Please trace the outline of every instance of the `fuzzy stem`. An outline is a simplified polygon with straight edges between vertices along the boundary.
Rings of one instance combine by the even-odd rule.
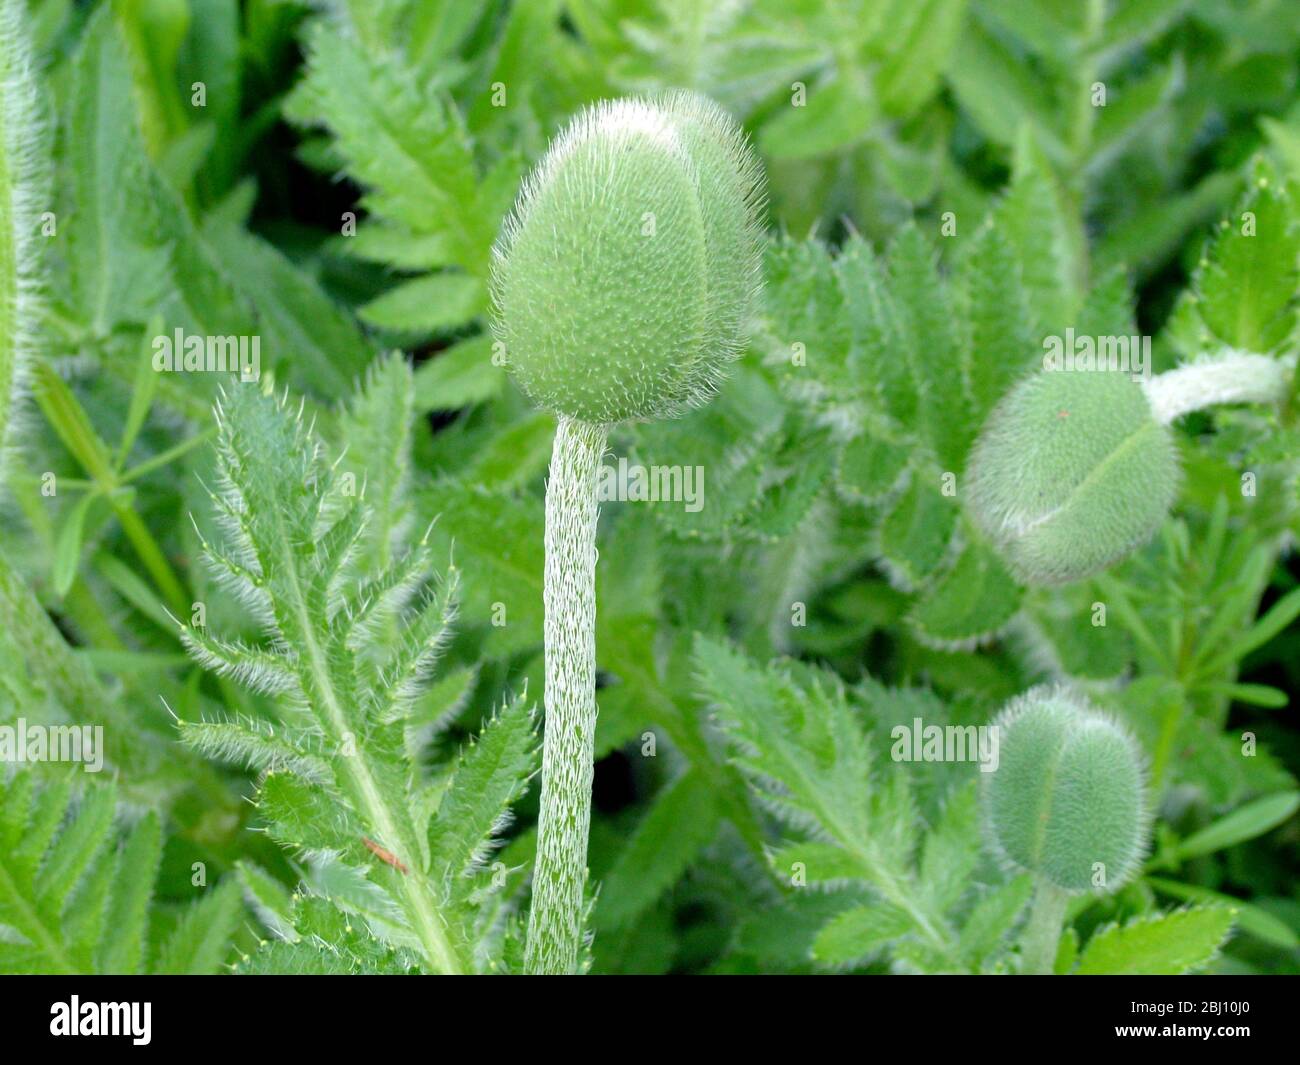
[[[1022,940],[1022,972],[1026,974],[1052,974],[1069,897],[1065,891],[1045,880],[1041,880],[1038,885],[1030,915]]]
[[[1244,403],[1277,403],[1286,397],[1287,369],[1284,363],[1270,356],[1231,351],[1217,357],[1188,364],[1155,376],[1146,382],[1145,389],[1157,420],[1162,424],[1168,424],[1183,414],[1215,404]]]
[[[25,392],[25,372],[31,358],[37,312],[37,266],[35,197],[46,181],[46,169],[38,143],[39,111],[25,4],[11,0],[0,0],[0,477],[4,474],[13,433],[15,408]]]
[[[608,427],[561,416],[556,429],[546,500],[544,603],[545,609],[545,721],[541,800],[536,861],[525,961],[529,974],[570,974],[576,971],[582,922],[596,718],[595,685],[595,587],[597,506],[596,476],[608,435]]]

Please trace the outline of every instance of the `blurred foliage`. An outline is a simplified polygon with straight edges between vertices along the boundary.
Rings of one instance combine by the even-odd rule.
[[[390,970],[415,965],[401,934],[363,936],[339,911],[388,928],[369,888],[276,846],[252,797],[258,776],[180,745],[173,721],[285,721],[276,687],[187,659],[177,618],[253,648],[266,618],[200,561],[214,522],[214,404],[223,375],[155,373],[156,336],[259,336],[263,385],[299,405],[338,473],[355,475],[393,536],[367,535],[348,565],[374,578],[409,531],[460,574],[460,614],[410,748],[386,766],[424,781],[412,818],[435,809],[468,743],[501,708],[541,692],[543,492],[553,421],[531,410],[494,360],[484,324],[491,245],[525,170],[578,107],[601,97],[687,86],[709,93],[745,123],[771,182],[767,288],[747,355],[713,404],[676,422],[616,429],[615,458],[705,469],[705,507],[609,502],[601,514],[597,636],[600,710],[592,848],[594,971],[1003,970],[1029,888],[995,868],[978,845],[974,764],[888,762],[890,728],[913,719],[981,725],[1030,683],[1071,680],[1131,727],[1150,758],[1157,823],[1146,873],[1118,894],[1076,903],[1063,965],[1122,972],[1139,956],[1227,972],[1300,972],[1300,721],[1297,402],[1190,416],[1178,432],[1186,475],[1175,512],[1153,543],[1100,577],[1055,590],[1018,588],[961,508],[965,456],[988,411],[1059,333],[1153,336],[1155,369],[1230,347],[1295,361],[1300,215],[1300,6],[1283,0],[327,0],[14,0],[34,44],[40,130],[53,175],[36,194],[47,221],[37,347],[0,517],[0,719],[104,724],[117,793],[87,800],[65,829],[111,847],[114,799],[127,847],[148,850],[158,878],[89,901],[150,910],[139,940],[97,943],[93,921],[70,938],[57,964],[214,968],[213,951],[248,968]],[[482,797],[495,811],[463,847],[500,867],[509,891],[462,948],[482,967],[512,966],[508,905],[530,863],[536,787],[523,796],[496,860],[479,846],[532,768],[523,753]],[[219,950],[177,915],[202,907],[228,933],[235,885],[277,946],[259,954],[245,930]],[[398,398],[378,404],[374,375],[393,348],[414,368]],[[36,765],[54,848],[66,772]],[[367,633],[379,649],[400,645],[391,617]],[[41,968],[40,960],[5,952],[0,967]],[[1236,910],[1236,931],[1219,953],[1226,905]],[[369,875],[400,881],[372,852]],[[22,826],[17,799],[0,827]]]

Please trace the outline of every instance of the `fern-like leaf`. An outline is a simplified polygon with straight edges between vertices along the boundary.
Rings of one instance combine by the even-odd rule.
[[[194,656],[213,669],[278,696],[279,721],[181,722],[181,738],[194,748],[265,772],[257,799],[269,835],[307,860],[306,885],[388,947],[404,952],[426,971],[459,972],[497,963],[482,943],[496,931],[485,927],[468,880],[533,771],[536,744],[529,712],[520,703],[507,707],[464,754],[445,788],[428,779],[411,740],[427,722],[410,717],[450,636],[457,586],[456,570],[436,580],[427,544],[406,544],[408,433],[404,427],[361,434],[355,425],[345,431],[368,452],[330,463],[320,442],[286,398],[265,397],[256,388],[237,388],[224,395],[218,410],[218,487],[214,501],[228,544],[207,550],[224,555],[264,592],[263,642],[256,646],[190,630],[184,637]],[[275,947],[287,965],[316,969],[333,963],[292,914],[277,916],[294,938]],[[391,360],[371,377],[356,410],[409,382],[409,372]],[[350,971],[370,965],[353,958],[343,966]],[[379,474],[369,479],[365,461],[374,460]],[[374,506],[363,495],[369,484],[375,486]]]
[[[163,844],[158,817],[151,812],[135,824],[120,843],[115,829],[117,788],[110,783],[77,791],[66,777],[38,790],[34,773],[18,773],[0,789],[0,931],[0,970],[72,974],[132,974],[141,972],[149,956],[150,907]],[[150,969],[156,972],[216,972],[224,962],[242,907],[232,881],[224,881],[182,912],[177,928]]]

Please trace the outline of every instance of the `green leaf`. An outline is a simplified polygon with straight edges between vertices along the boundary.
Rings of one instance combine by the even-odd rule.
[[[914,469],[907,487],[893,504],[880,526],[879,551],[892,579],[907,587],[918,583],[936,570],[947,554],[948,545],[957,522],[957,508],[954,500],[942,494],[935,478]]]
[[[875,435],[869,429],[842,445],[837,470],[837,482],[841,490],[850,498],[867,503],[878,502],[896,490],[909,461],[911,450],[908,446],[891,442]]]
[[[922,641],[934,646],[947,649],[969,648],[996,635],[1014,616],[1020,607],[1022,590],[998,557],[983,540],[976,540],[967,545],[952,568],[927,589],[909,612],[908,619]]]
[[[158,816],[150,812],[136,823],[119,849],[114,829],[117,790],[112,782],[85,788],[78,799],[70,778],[63,776],[38,791],[33,772],[23,772],[0,784],[0,918],[1,940],[20,947],[22,971],[29,973],[100,974],[133,974],[141,972],[150,925],[150,904],[161,857],[162,841]],[[233,931],[234,917],[227,924],[206,928],[208,951],[225,953]]]
[[[956,791],[947,798],[941,814],[923,842],[918,877],[921,889],[929,899],[931,910],[944,913],[956,904],[966,889],[980,854],[977,787],[972,783]]]
[[[993,214],[993,225],[1006,237],[1017,257],[1031,318],[1036,324],[1035,338],[1040,339],[1045,333],[1060,334],[1071,322],[1080,304],[1084,240],[1081,224],[1059,185],[1041,145],[1026,129],[1017,136],[1012,183]]]
[[[681,876],[715,835],[719,820],[719,813],[708,782],[696,772],[687,772],[665,788],[633,831],[608,874],[604,877],[594,919],[601,928],[617,928],[629,923],[657,901]]]
[[[1251,801],[1179,843],[1175,851],[1178,860],[1185,860],[1222,850],[1266,833],[1289,819],[1300,806],[1300,792],[1280,792]]]
[[[912,373],[918,398],[918,415],[915,426],[918,436],[929,444],[943,471],[959,471],[969,442],[975,431],[960,378],[963,360],[946,286],[940,278],[935,249],[915,224],[907,226],[895,240],[889,254],[889,274],[903,326],[904,345],[901,353]]]
[[[911,922],[905,913],[888,906],[876,905],[859,907],[841,913],[819,931],[812,946],[812,956],[815,961],[829,965],[846,965],[865,958],[911,930]]]
[[[871,100],[855,77],[842,77],[821,82],[808,88],[804,106],[784,108],[761,128],[759,143],[765,155],[775,160],[812,158],[843,151],[866,135],[875,118]]]
[[[115,890],[105,921],[106,934],[98,949],[97,970],[103,973],[128,975],[139,973],[144,960],[148,933],[148,915],[162,852],[162,833],[158,816],[151,811],[137,822],[117,856]]]
[[[1212,961],[1233,927],[1235,911],[1222,906],[1203,905],[1135,919],[1124,925],[1109,925],[1094,934],[1083,951],[1076,972],[1081,975],[1177,975],[1205,967]]]
[[[1266,909],[1202,887],[1162,878],[1148,876],[1144,880],[1157,891],[1181,901],[1211,903],[1236,910],[1237,924],[1242,931],[1283,950],[1290,950],[1300,946],[1300,937],[1292,928]]]
[[[243,890],[244,901],[270,931],[282,939],[292,942],[298,938],[292,924],[293,901],[290,893],[283,885],[255,863],[242,860],[236,864],[236,873]]]
[[[1030,126],[1042,140],[1053,157],[1062,156],[1064,151],[1056,117],[1041,79],[978,17],[972,17],[963,30],[945,74],[957,100],[987,138],[1008,148],[1014,145],[1022,128]]]
[[[540,502],[532,497],[503,492],[488,492],[471,485],[448,481],[438,483],[419,496],[418,511],[423,522],[435,521],[431,536],[431,550],[440,558],[453,550],[458,561],[477,575],[475,580],[467,589],[462,611],[469,623],[487,623],[495,619],[504,622],[490,631],[497,651],[540,645],[542,634],[543,516]]]
[[[1300,257],[1300,233],[1291,199],[1266,170],[1258,172],[1253,190],[1229,221],[1224,222],[1193,283],[1199,297],[1197,306],[1205,323],[1225,343],[1251,352],[1268,352],[1277,348],[1293,329],[1295,318],[1293,307]]]
[[[1214,676],[1229,668],[1257,648],[1270,641],[1290,625],[1300,614],[1300,588],[1292,590],[1274,603],[1263,617],[1258,619],[1244,632],[1229,641],[1227,645],[1207,663],[1199,668],[1200,675]]]
[[[65,596],[76,578],[79,567],[88,513],[93,505],[102,500],[96,492],[87,492],[72,507],[59,532],[51,572],[51,580],[55,593],[60,597]]]
[[[44,278],[36,240],[37,231],[35,207],[48,193],[45,186],[49,183],[47,145],[40,136],[39,89],[35,77],[36,65],[28,37],[30,13],[15,0],[6,0],[0,14],[0,149],[0,484],[4,477],[14,421],[15,405],[19,402],[27,365],[33,355],[38,325],[35,285]]]
[[[219,971],[229,955],[231,938],[244,912],[238,883],[235,879],[227,877],[186,909],[176,927],[162,947],[152,972],[161,975],[210,975]]]
[[[463,274],[443,272],[423,276],[400,284],[364,306],[358,313],[369,325],[401,333],[425,335],[456,329],[469,323],[484,310],[485,294],[482,283],[476,278]]]
[[[313,852],[334,851],[360,856],[363,845],[364,831],[348,811],[341,809],[336,797],[288,773],[271,771],[264,776],[257,792],[258,814],[271,838],[284,845]]]
[[[367,189],[366,205],[374,213],[415,233],[446,233],[455,251],[455,261],[482,275],[498,220],[474,211],[477,177],[468,140],[453,109],[427,87],[398,51],[369,51],[322,20],[308,34],[308,73],[291,98],[287,113],[292,120],[306,125],[323,124],[330,130],[354,177]]]
[[[414,381],[416,406],[421,412],[456,410],[492,399],[502,392],[506,379],[505,371],[492,363],[493,345],[490,335],[484,334],[457,343],[418,366]]]
[[[78,311],[91,331],[103,335],[121,321],[142,321],[163,299],[167,278],[167,257],[154,236],[153,198],[144,143],[138,125],[127,58],[111,9],[102,6],[92,15],[74,63],[68,135],[68,165],[76,213],[58,228],[68,234],[72,285]]]
[[[884,111],[894,118],[909,118],[930,100],[937,90],[966,22],[967,0],[891,0],[882,21],[885,30],[882,43],[883,59],[876,72],[876,85]]]
[[[1033,893],[1033,880],[1029,874],[1023,874],[988,892],[973,907],[962,928],[960,940],[960,949],[963,955],[977,966],[992,954],[1007,937]]]
[[[162,334],[164,320],[161,315],[155,314],[146,326],[137,360],[130,403],[116,455],[115,467],[120,470],[125,464],[134,443],[147,418],[158,388],[159,376],[152,368],[153,339]]]
[[[538,747],[532,708],[521,698],[505,706],[481,731],[477,740],[461,753],[430,830],[430,849],[437,867],[445,868],[450,877],[462,877],[479,866],[497,841],[493,837],[501,830],[510,807],[522,792],[538,765]]]
[[[852,854],[839,845],[811,840],[790,843],[771,852],[770,864],[779,881],[797,888],[812,885],[832,886],[838,883],[859,879],[861,875],[860,866]]]
[[[266,772],[285,770],[310,780],[320,782],[330,779],[330,772],[322,757],[304,751],[299,741],[287,734],[289,730],[267,721],[248,720],[220,722],[179,722],[181,742],[209,758]]]
[[[374,356],[373,348],[350,315],[334,303],[310,275],[282,254],[276,247],[235,225],[217,220],[204,225],[201,234],[237,292],[256,313],[261,358],[268,364],[288,366],[290,379],[326,397],[344,396]]]
[[[401,550],[402,540],[412,519],[409,501],[411,430],[414,415],[412,371],[405,358],[395,352],[370,365],[363,388],[341,420],[340,433],[345,452],[342,467],[356,476],[356,492],[363,491],[370,518],[360,540],[361,549],[354,563],[362,572],[378,571],[392,564],[394,553]]]
[[[1020,265],[1012,246],[997,226],[989,225],[982,229],[962,256],[956,280],[963,308],[969,316],[966,375],[971,407],[971,425],[978,428],[996,403],[1019,377],[1041,363],[1031,327],[1031,319],[1020,275]]]

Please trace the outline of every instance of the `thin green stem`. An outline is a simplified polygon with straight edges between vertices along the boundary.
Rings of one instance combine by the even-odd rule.
[[[214,428],[190,437],[181,443],[144,461],[122,473],[119,479],[120,483],[126,484],[170,463],[197,447],[206,444],[216,437]]]
[[[161,548],[129,499],[120,494],[121,481],[107,446],[97,434],[84,409],[65,382],[47,364],[38,364],[35,373],[38,385],[34,394],[47,420],[82,467],[107,497],[129,541],[172,610],[182,613],[188,612],[190,604],[188,595]]]
[[[1022,972],[1028,974],[1049,974],[1053,972],[1069,897],[1067,892],[1045,880],[1040,880],[1022,940]]]
[[[582,923],[596,719],[595,684],[595,587],[597,506],[596,477],[609,428],[562,416],[557,426],[546,499],[544,606],[545,610],[545,730],[537,852],[525,963],[530,974],[571,974],[577,969]]]

